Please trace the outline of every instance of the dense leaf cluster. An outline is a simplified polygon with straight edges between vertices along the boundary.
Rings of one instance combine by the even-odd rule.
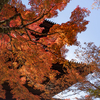
[[[50,100],[51,97],[57,93],[70,86],[76,82],[80,80],[83,80],[84,75],[88,74],[87,70],[86,65],[78,65],[75,63],[71,63],[65,60],[65,55],[64,54],[69,51],[65,48],[66,43],[68,45],[78,45],[77,39],[77,35],[78,33],[86,30],[86,25],[89,23],[84,18],[89,15],[90,12],[86,9],[84,8],[80,8],[78,5],[76,8],[71,14],[70,21],[67,22],[60,25],[51,23],[45,20],[47,18],[51,18],[55,16],[57,16],[58,12],[57,10],[58,10],[62,11],[70,1],[71,0],[29,0],[29,5],[32,7],[28,10],[25,5],[22,4],[21,0],[12,0],[8,2],[10,3],[5,2],[2,4],[2,8],[0,8],[0,97],[2,98],[6,98],[5,96],[5,92],[2,88],[2,84],[8,83],[11,89],[11,93],[13,94],[13,98],[15,98],[18,100],[23,100],[21,99],[28,100],[41,100],[41,98],[48,99]]]

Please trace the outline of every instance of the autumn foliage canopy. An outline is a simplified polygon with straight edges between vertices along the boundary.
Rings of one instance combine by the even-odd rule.
[[[55,17],[58,15],[58,10],[62,11],[67,5],[70,1],[71,0],[29,0],[30,9],[27,9],[25,5],[24,4],[23,5],[21,0],[10,0],[8,3],[8,0],[1,0],[0,3],[2,6],[0,9],[0,98],[6,98],[5,95],[5,90],[2,89],[2,85],[4,82],[8,82],[10,87],[12,88],[11,93],[13,94],[13,98],[16,98],[16,100],[23,100],[21,99],[28,100],[41,100],[41,98],[50,98],[52,93],[57,93],[56,92],[58,88],[57,86],[55,90],[55,92],[53,92],[53,86],[59,84],[64,87],[64,80],[67,76],[65,75],[61,81],[61,78],[57,81],[57,76],[61,73],[57,70],[53,70],[52,68],[53,64],[59,63],[64,65],[65,66],[66,66],[66,62],[65,58],[64,53],[68,51],[65,47],[66,43],[68,45],[78,45],[77,36],[77,34],[82,32],[86,30],[86,25],[89,23],[84,18],[89,15],[90,12],[86,9],[78,6],[72,11],[71,16],[69,21],[64,23],[60,25],[59,24],[55,24],[50,28],[48,32],[44,32],[42,31],[46,28],[40,26],[44,21],[45,19]],[[31,93],[25,86],[26,82],[28,87],[30,87],[34,89],[37,89],[43,92],[41,95],[36,95]],[[72,73],[78,76],[78,72],[77,74],[74,69],[72,72],[71,71],[67,69],[64,73]],[[46,83],[48,78],[48,83]],[[71,74],[69,76],[71,78]]]

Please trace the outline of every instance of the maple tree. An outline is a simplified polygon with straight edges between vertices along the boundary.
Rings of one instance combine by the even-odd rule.
[[[1,0],[0,3],[2,6],[0,9],[0,97],[5,99],[5,93],[6,91],[2,89],[2,84],[4,84],[4,82],[8,82],[10,87],[12,88],[11,93],[13,94],[13,98],[16,98],[16,100],[23,100],[21,99],[28,100],[32,100],[36,99],[41,100],[41,98],[47,99],[51,99],[51,98],[54,94],[59,92],[75,83],[76,82],[83,79],[84,75],[88,74],[88,71],[86,72],[87,65],[83,65],[83,68],[80,64],[72,63],[68,62],[64,57],[65,52],[69,52],[68,51],[65,47],[66,43],[68,45],[78,45],[77,36],[77,34],[82,32],[86,30],[86,26],[89,22],[83,18],[89,15],[90,11],[85,8],[82,8],[78,6],[75,9],[71,14],[70,20],[68,22],[61,24],[62,25],[56,24],[52,25],[48,31],[44,31],[46,27],[40,27],[46,18],[49,18],[56,17],[58,13],[57,9],[58,10],[62,11],[70,1],[71,0],[29,0],[29,5],[32,7],[28,10],[24,4],[23,5],[21,0]],[[31,93],[26,87],[30,87],[34,90],[39,90],[41,94]],[[60,70],[61,68],[62,66],[62,70]]]
[[[94,4],[93,2],[92,6],[93,10],[94,8],[99,9],[100,9],[100,0],[94,0]]]
[[[80,44],[78,47],[75,51],[76,57],[76,58],[80,59],[78,60],[80,61],[87,64],[94,64],[92,63],[99,65],[100,64],[99,60],[100,62],[100,47],[97,47],[93,42],[89,42],[89,43],[84,42],[84,46],[85,45],[83,48]]]
[[[91,82],[89,81],[91,80],[87,80],[87,79],[83,81],[83,86],[80,88],[84,88],[81,90],[85,90],[84,89],[90,93],[90,95],[88,95],[88,100],[92,100],[93,95],[94,96],[100,98],[100,84],[99,86],[100,78],[100,66],[99,68],[100,64],[100,45],[99,47],[97,46],[92,42],[86,43],[85,41],[84,45],[86,46],[82,47],[80,44],[78,47],[75,51],[76,57],[78,60],[89,65],[90,65],[89,71],[87,72],[91,73],[92,71],[93,75],[91,77],[92,79],[96,79],[98,81],[93,83]],[[87,85],[85,89],[84,84],[88,84]],[[83,99],[86,100],[87,100],[87,98]]]

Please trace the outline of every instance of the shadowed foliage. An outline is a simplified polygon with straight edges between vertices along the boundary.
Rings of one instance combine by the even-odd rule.
[[[68,49],[64,46],[67,45],[78,45],[79,43],[77,40],[77,34],[82,32],[86,30],[86,26],[89,22],[83,18],[87,17],[89,15],[90,11],[85,8],[82,8],[78,6],[71,12],[71,16],[69,21],[64,23],[60,25],[46,20],[48,18],[56,17],[58,14],[58,10],[60,11],[64,10],[64,9],[70,1],[71,0],[29,0],[30,9],[27,9],[25,5],[20,1],[22,0],[6,0],[3,2],[2,0],[2,6],[0,9],[0,98],[7,99],[9,93],[9,98],[11,99],[22,100],[53,100],[52,96],[53,96],[58,93],[75,83],[83,80],[84,76],[88,74],[88,66],[84,64],[78,64],[74,62],[69,62],[69,61],[65,59],[65,55],[68,51]],[[5,91],[7,88],[7,92]]]

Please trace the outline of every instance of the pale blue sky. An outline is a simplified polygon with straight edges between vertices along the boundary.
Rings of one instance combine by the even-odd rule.
[[[82,45],[84,42],[94,42],[98,47],[100,44],[100,32],[99,34],[100,30],[99,31],[100,27],[100,9],[96,10],[98,9],[92,9],[92,2],[93,4],[94,0],[71,0],[71,1],[66,7],[64,11],[58,13],[60,14],[57,16],[59,17],[50,19],[51,21],[56,22],[60,24],[65,22],[69,20],[71,13],[77,6],[78,4],[80,7],[84,7],[87,8],[91,11],[90,16],[86,18],[89,22],[90,21],[88,25],[87,24],[87,28],[86,31],[85,31],[80,34],[79,32],[78,37],[78,41],[80,41]],[[74,52],[77,47],[76,46],[72,46],[70,47],[66,47],[69,48],[69,52],[65,55],[67,55],[66,59],[70,59],[69,60],[74,58]]]
[[[54,98],[58,98],[62,100],[67,99],[71,98],[69,99],[72,100],[78,100],[83,99],[81,98],[86,96],[84,95],[89,95],[89,92],[80,90],[80,89],[77,87],[82,85],[83,86],[82,84],[78,82],[77,83],[73,85],[67,89],[61,92],[54,96],[52,97]],[[100,73],[95,72],[91,74],[89,74],[86,76],[86,80],[95,85],[95,83],[97,87],[100,83]],[[92,97],[92,100],[100,100],[100,98]],[[89,88],[88,84],[86,87]],[[94,88],[92,85],[91,88]],[[85,87],[86,84],[84,84]],[[77,96],[78,99],[76,99]]]
[[[91,11],[90,16],[86,18],[89,22],[90,20],[90,22],[87,26],[87,30],[83,32],[80,34],[78,34],[78,41],[80,41],[82,45],[84,42],[93,42],[98,46],[100,46],[100,38],[99,40],[100,36],[100,32],[99,34],[100,30],[99,31],[100,27],[100,9],[96,10],[98,9],[92,9],[92,3],[95,1],[93,0],[71,0],[71,1],[66,7],[64,10],[65,11],[59,12],[58,17],[50,19],[49,20],[59,24],[64,23],[68,21],[69,21],[69,20],[71,13],[77,6],[78,5],[81,7],[85,7],[89,9]],[[70,59],[69,60],[74,58],[74,54],[75,46],[71,46],[69,49],[69,52],[65,55],[67,55],[66,59]],[[29,0],[22,0],[24,4],[25,3],[27,6],[27,1]],[[76,99],[71,99],[74,100]]]
[[[70,2],[62,12],[59,12],[58,17],[50,19],[49,20],[59,24],[64,23],[68,21],[69,21],[69,20],[71,13],[77,6],[78,4],[80,7],[84,7],[87,8],[91,11],[90,16],[86,18],[86,19],[90,21],[88,25],[87,26],[87,30],[81,33],[81,35],[79,32],[78,37],[78,41],[79,41],[83,44],[85,42],[94,42],[98,47],[100,44],[99,45],[100,38],[99,40],[100,36],[99,32],[100,26],[100,8],[99,10],[95,9],[92,9],[92,6],[91,6],[94,1],[95,0],[71,0]],[[73,53],[76,47],[77,46],[71,46],[69,49],[69,51],[66,55],[68,56],[65,58],[69,59],[73,59],[74,57],[74,53]],[[28,0],[22,0],[24,4],[28,5],[26,4],[28,4]]]

